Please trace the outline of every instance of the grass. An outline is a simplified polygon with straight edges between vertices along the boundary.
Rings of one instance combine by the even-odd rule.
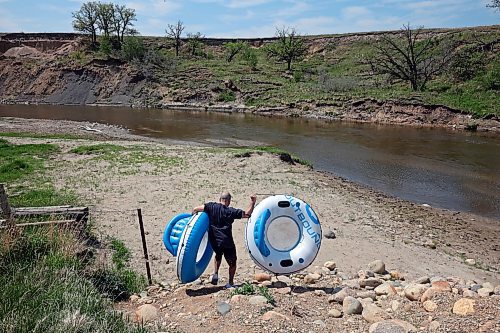
[[[0,132],[0,137],[12,137],[31,138],[52,139],[65,139],[70,140],[83,139],[87,139],[87,137],[68,134],[42,134],[26,132],[2,132],[1,134]]]
[[[103,297],[100,289],[106,287],[112,290],[119,289],[120,283],[111,279],[96,279],[97,274],[91,266],[92,256],[80,256],[80,241],[69,234],[57,229],[37,227],[39,228],[25,228],[22,234],[13,234],[6,231],[0,231],[2,240],[0,250],[0,283],[2,287],[0,291],[0,331],[5,333],[24,332],[82,332],[147,332],[143,327],[131,325],[118,313],[112,309],[109,299]]]
[[[148,164],[154,167],[152,173],[156,173],[164,171],[173,166],[179,166],[184,162],[182,158],[166,156],[159,152],[149,151],[144,147],[138,146],[127,147],[110,144],[97,144],[95,145],[85,145],[74,148],[70,152],[75,154],[92,156],[93,161],[105,161],[109,163],[109,167],[118,169],[118,173],[127,175],[139,173],[141,167]]]
[[[230,296],[239,295],[253,295],[258,294],[265,297],[266,298],[268,303],[274,306],[275,306],[276,303],[274,297],[269,293],[269,289],[268,288],[264,286],[260,287],[254,285],[248,282],[244,282],[240,287],[234,288],[231,292]]]

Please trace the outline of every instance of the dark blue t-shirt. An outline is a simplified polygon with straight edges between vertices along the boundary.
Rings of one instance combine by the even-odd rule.
[[[204,211],[209,217],[210,224],[209,231],[209,239],[212,246],[214,248],[222,249],[235,247],[234,241],[232,235],[232,224],[235,219],[241,219],[244,215],[244,211],[240,209],[236,209],[231,207],[227,207],[222,204],[213,202],[209,202],[204,205]]]

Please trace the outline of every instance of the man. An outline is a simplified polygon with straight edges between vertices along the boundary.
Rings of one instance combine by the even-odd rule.
[[[250,204],[246,211],[229,207],[231,202],[231,194],[228,192],[223,192],[220,197],[220,203],[210,202],[194,208],[193,213],[204,211],[209,217],[210,224],[208,233],[210,243],[215,253],[214,266],[214,273],[211,279],[211,283],[215,285],[218,283],[218,273],[223,254],[229,266],[229,281],[225,288],[232,288],[234,285],[234,278],[236,271],[236,264],[237,260],[236,249],[232,234],[232,224],[235,219],[247,218],[251,216],[256,202],[256,195],[252,195]]]

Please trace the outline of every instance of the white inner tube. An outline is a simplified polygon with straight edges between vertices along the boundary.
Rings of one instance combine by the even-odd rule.
[[[307,268],[314,260],[319,250],[321,243],[321,227],[317,216],[311,207],[300,199],[287,195],[275,195],[265,199],[256,206],[251,217],[247,222],[245,232],[245,241],[247,249],[254,262],[264,269],[276,274],[291,274]]]

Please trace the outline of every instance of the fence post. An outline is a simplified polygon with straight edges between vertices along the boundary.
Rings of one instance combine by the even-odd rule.
[[[9,204],[7,195],[4,188],[4,184],[0,184],[0,207],[5,217],[7,222],[7,226],[14,226],[14,220],[12,214],[11,208]]]
[[[140,230],[141,234],[143,248],[144,256],[146,264],[147,276],[149,284],[150,285],[152,285],[152,281],[150,269],[148,253],[146,242],[145,234],[143,224],[142,215],[141,208],[137,209],[139,221]]]

